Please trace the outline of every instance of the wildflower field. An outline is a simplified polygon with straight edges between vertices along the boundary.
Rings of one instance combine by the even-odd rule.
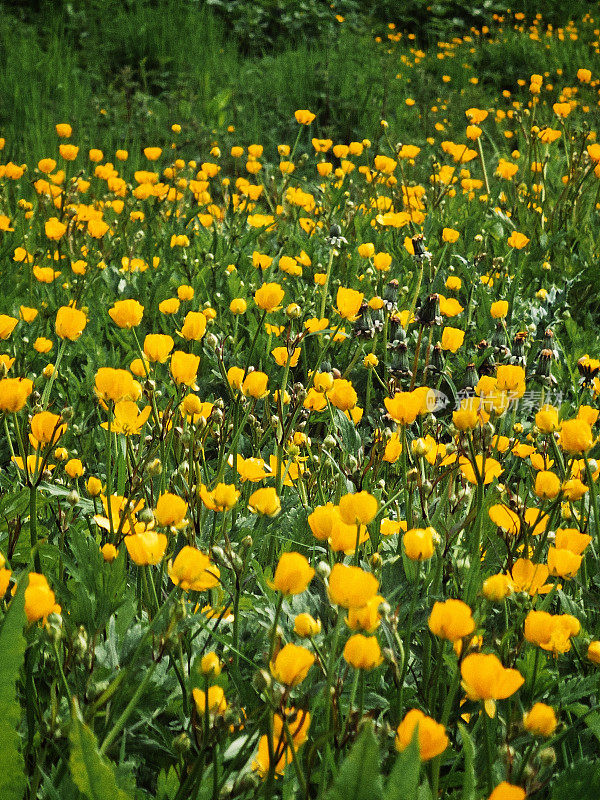
[[[349,65],[339,119],[357,101],[369,70],[385,77],[358,114],[336,127],[335,100],[319,92],[261,132],[247,131],[224,93],[205,129],[194,127],[193,113],[163,120],[165,98],[121,127],[123,107],[99,108],[95,122],[55,117],[38,131],[0,130],[0,765],[0,800],[214,800],[264,798],[332,800],[596,800],[600,795],[600,422],[599,267],[600,251],[600,5],[574,20],[555,25],[529,10],[490,12],[460,35],[426,44],[391,20],[362,30],[332,6],[326,25],[337,25],[328,70],[351,40],[372,58],[361,77]]]

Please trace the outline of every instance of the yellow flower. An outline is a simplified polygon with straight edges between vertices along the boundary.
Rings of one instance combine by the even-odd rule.
[[[439,755],[446,750],[449,742],[444,726],[417,709],[410,709],[396,730],[395,748],[401,752],[411,744],[416,727],[420,761],[427,761]]]
[[[363,570],[359,567],[344,565],[337,562],[332,569],[329,579],[328,594],[332,603],[343,607],[347,609],[364,607],[377,592],[379,587],[379,583],[375,576]]]
[[[514,231],[510,236],[507,241],[508,245],[514,249],[521,250],[529,244],[530,240],[528,237],[521,233]]]
[[[370,598],[366,605],[361,608],[349,608],[346,623],[351,630],[362,630],[368,633],[372,633],[379,627],[381,619],[380,608],[385,599],[381,596],[377,594]]]
[[[469,699],[474,700],[484,700],[486,712],[492,718],[495,714],[495,701],[509,697],[517,691],[524,682],[524,678],[517,669],[504,668],[498,657],[492,654],[473,653],[466,656],[461,665],[462,685]]]
[[[103,489],[101,480],[94,476],[90,476],[87,481],[86,485],[86,489],[88,493],[91,497],[95,497],[99,496]]]
[[[113,306],[108,312],[113,321],[121,328],[131,328],[139,325],[143,317],[144,307],[136,300],[123,300],[121,301],[116,301]]]
[[[587,452],[593,446],[594,442],[591,426],[584,420],[577,418],[563,421],[560,427],[560,438],[559,442],[562,449],[569,454],[579,454]]]
[[[310,125],[315,118],[316,115],[308,110],[297,110],[295,113],[295,117],[296,121],[300,124],[306,125]]]
[[[126,436],[135,435],[139,435],[142,427],[147,421],[152,407],[148,405],[140,412],[135,401],[128,399],[122,399],[115,403],[113,419],[111,425],[112,432]],[[104,422],[100,424],[104,429],[108,429],[108,423]]]
[[[550,547],[548,552],[547,561],[549,570],[551,575],[561,577],[567,579],[574,578],[581,564],[582,559],[582,555],[577,554],[568,549],[564,548]]]
[[[301,646],[289,643],[282,648],[270,665],[271,672],[274,678],[281,683],[287,686],[292,687],[296,686],[304,680],[315,660],[315,656],[308,650]]]
[[[246,301],[242,298],[234,298],[231,302],[229,307],[232,314],[236,315],[240,315],[245,313],[247,309],[247,305]]]
[[[291,369],[297,366],[301,352],[301,348],[295,348],[291,356],[286,345],[272,349],[271,353],[277,364],[282,367],[288,365]]]
[[[475,629],[475,623],[472,617],[471,608],[461,600],[449,599],[444,602],[435,602],[428,623],[429,628],[433,633],[441,638],[454,642],[471,634]]]
[[[219,569],[211,563],[208,556],[195,548],[190,546],[184,546],[177,555],[174,561],[170,560],[168,566],[168,574],[171,581],[185,591],[202,591],[213,588],[218,585],[220,574]]]
[[[342,521],[347,525],[354,525],[362,524],[367,525],[373,520],[377,513],[378,509],[378,501],[374,496],[364,490],[357,493],[344,495],[339,502],[339,511]]]
[[[488,485],[504,471],[501,465],[497,460],[490,457],[485,459],[485,464],[484,466],[482,454],[477,454],[475,458],[475,464],[478,470],[475,470],[473,463],[465,457],[459,459],[461,471],[465,478],[470,482],[474,484],[478,483],[478,479],[481,479],[484,485]]]
[[[535,420],[536,425],[541,432],[546,433],[551,433],[558,429],[559,425],[559,414],[558,409],[551,405],[546,404],[536,413]]]
[[[277,283],[265,283],[255,292],[254,297],[255,304],[264,311],[269,312],[277,310],[281,305],[285,293],[282,287]]]
[[[544,584],[549,574],[549,568],[545,565],[539,564],[535,564],[530,560],[521,558],[516,561],[510,575],[514,591],[525,591],[531,596],[538,594],[544,594],[551,590],[552,584]]]
[[[241,388],[245,373],[243,369],[235,366],[229,369],[227,373],[227,379],[230,387],[240,390]]]
[[[295,616],[294,627],[294,633],[301,638],[306,638],[315,636],[319,634],[321,630],[321,622],[314,619],[309,613],[302,613]]]
[[[493,602],[499,602],[509,595],[513,590],[513,584],[509,577],[503,574],[495,574],[486,579],[483,584],[482,589],[485,598]]]
[[[55,333],[62,339],[76,340],[82,335],[87,323],[87,319],[84,312],[73,307],[67,306],[59,307],[56,317],[55,326]]]
[[[382,663],[383,659],[378,641],[374,636],[367,637],[361,634],[355,634],[348,639],[344,648],[343,655],[346,662],[356,669],[370,670],[378,666]]]
[[[389,253],[383,252],[379,252],[374,255],[373,261],[373,265],[377,270],[381,272],[385,272],[389,271],[392,261],[392,257]]]
[[[419,394],[414,391],[412,392],[396,392],[392,398],[384,398],[384,404],[386,409],[391,418],[398,424],[410,424],[414,422],[421,411],[422,403],[422,399]]]
[[[509,306],[508,301],[503,300],[499,300],[491,304],[490,311],[492,318],[497,319],[502,319],[506,317],[508,313]]]
[[[459,329],[447,326],[443,328],[441,343],[442,350],[447,350],[455,354],[464,342],[465,332]]]
[[[375,252],[375,248],[373,243],[364,243],[358,246],[358,252],[361,257],[366,258],[372,258]]]
[[[454,243],[459,239],[460,235],[459,231],[451,228],[443,228],[442,234],[442,238],[444,242],[449,243]]]
[[[4,340],[8,339],[11,335],[18,322],[18,319],[7,315],[1,314],[0,317],[0,339]],[[37,315],[37,310],[34,314]]]
[[[559,493],[561,489],[561,482],[558,476],[552,472],[542,470],[537,473],[534,490],[537,497],[545,500],[555,498]]]
[[[268,383],[268,377],[265,373],[258,371],[254,371],[247,374],[243,381],[241,388],[242,392],[245,396],[250,396],[255,399],[260,399],[266,396],[268,393],[267,387]]]
[[[98,369],[95,378],[95,390],[98,397],[105,401],[109,400],[116,402],[126,399],[133,399],[137,394],[135,382],[132,375],[126,370],[103,367]]]
[[[526,387],[525,376],[525,371],[523,367],[514,365],[500,365],[497,370],[496,384],[497,389],[501,392],[506,392],[509,400],[514,400],[520,398],[524,395]]]
[[[523,717],[523,723],[526,730],[535,735],[547,738],[553,734],[558,724],[554,710],[552,707],[540,702],[536,702],[530,711],[525,713]]]
[[[116,559],[118,555],[118,551],[116,547],[110,543],[106,543],[102,546],[101,551],[104,561],[108,563],[112,563]]]
[[[59,147],[59,152],[62,158],[67,161],[74,161],[78,155],[79,147],[71,144],[60,144]]]
[[[213,511],[220,512],[229,510],[237,503],[240,493],[233,484],[218,483],[214,490],[209,491],[205,485],[201,484],[199,492],[201,500],[206,507]]]
[[[265,487],[257,490],[250,495],[248,502],[248,506],[251,512],[271,517],[277,516],[281,510],[281,502],[274,487]]]
[[[587,658],[594,663],[600,665],[600,641],[591,641],[588,647],[587,654]]]
[[[274,577],[272,582],[270,582],[270,586],[283,594],[287,596],[299,594],[306,590],[315,573],[305,556],[295,552],[288,552],[282,554],[277,565]]]
[[[222,669],[222,664],[217,654],[211,651],[204,655],[201,660],[201,670],[203,675],[218,677]]]
[[[174,494],[166,492],[160,496],[156,506],[154,514],[158,525],[165,527],[171,527],[169,526],[179,527],[183,521],[187,512],[188,504],[180,497]]]
[[[571,647],[570,638],[580,632],[580,622],[573,616],[568,614],[554,615],[544,611],[531,610],[527,615],[524,626],[524,636],[527,641],[555,654],[567,652]]]
[[[125,536],[125,543],[129,554],[133,562],[138,566],[143,566],[154,565],[160,562],[164,555],[167,545],[167,537],[163,534],[159,534],[152,530],[147,530],[141,532]]]
[[[188,341],[192,340],[197,341],[201,340],[205,333],[207,325],[207,319],[204,313],[191,311],[186,314],[180,335]]]
[[[581,555],[592,540],[591,536],[581,533],[575,529],[565,528],[567,529],[557,529],[555,533],[555,544],[557,548],[569,550],[577,555]]]
[[[353,289],[339,287],[337,292],[336,301],[336,309],[342,318],[352,321],[356,320],[359,309],[360,310],[362,302],[364,298],[364,294]]]
[[[84,468],[81,460],[77,459],[69,459],[65,465],[65,471],[68,476],[73,479],[80,477],[84,474]]]
[[[33,384],[30,379],[14,378],[8,378],[0,380],[0,411],[15,413],[22,409],[33,390]]]
[[[171,336],[160,334],[150,334],[145,337],[143,348],[145,357],[151,362],[155,362],[164,363],[167,359],[174,345],[174,342]]]
[[[162,149],[158,147],[146,147],[143,152],[147,159],[151,161],[156,161],[159,159],[162,152]]]
[[[30,425],[32,435],[38,443],[45,444],[55,444],[64,433],[67,427],[66,423],[63,423],[61,417],[48,411],[43,411],[36,414],[32,417]]]
[[[29,574],[29,580],[28,585],[25,591],[25,613],[29,623],[35,622],[46,617],[54,611],[57,607],[54,593],[50,588],[45,575],[33,572]]]
[[[196,379],[200,361],[200,357],[192,354],[188,354],[181,351],[174,351],[171,357],[170,367],[173,378],[177,384],[183,384],[187,386],[193,386]]]
[[[64,138],[69,138],[72,134],[72,128],[70,124],[66,123],[58,123],[55,127],[56,132],[59,137]]]
[[[353,387],[351,382],[342,378],[334,378],[332,388],[327,393],[327,398],[332,405],[342,411],[347,411],[353,409],[356,405],[358,401],[358,397],[356,392]]]
[[[518,786],[509,783],[503,780],[492,792],[488,799],[489,800],[525,800],[526,796],[525,790]]]
[[[201,716],[205,716],[207,709],[209,714],[216,715],[223,715],[227,709],[227,703],[223,688],[218,685],[213,685],[208,687],[208,692],[197,688],[193,689],[192,693],[197,712]]]
[[[430,527],[423,529],[415,529],[407,530],[403,537],[403,544],[406,555],[410,560],[417,561],[425,561],[432,557],[435,550],[433,537],[434,529]]]

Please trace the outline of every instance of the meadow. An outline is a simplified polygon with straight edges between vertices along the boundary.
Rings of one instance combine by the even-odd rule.
[[[0,797],[4,800],[218,800],[262,797],[331,800],[595,800],[600,794],[600,594],[598,277],[600,206],[600,5],[548,6],[546,17],[531,8],[473,8],[413,3],[402,20],[382,1],[369,17],[350,0],[332,7],[308,2],[298,16],[287,5],[234,3],[176,4],[168,26],[142,2],[77,4],[20,16],[16,3],[0,20],[4,73],[0,136],[0,702]],[[188,51],[171,34],[186,30]]]

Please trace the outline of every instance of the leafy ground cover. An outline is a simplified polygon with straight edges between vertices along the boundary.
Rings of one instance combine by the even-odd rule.
[[[596,141],[598,28],[592,12],[561,27],[521,12],[491,14],[488,24],[422,50],[416,34],[391,22],[372,36],[333,17],[340,30],[326,51],[274,50],[245,63],[247,83],[204,87],[219,108],[198,126],[160,92],[133,100],[99,105],[96,121],[61,116],[20,140],[7,129],[0,172],[1,340],[0,595],[1,797],[16,799],[269,797],[506,800],[598,797],[600,613],[597,429],[600,364],[596,331],[600,144]],[[259,80],[280,104],[249,112]],[[14,48],[32,52],[26,20]],[[351,41],[356,61],[339,67]]]

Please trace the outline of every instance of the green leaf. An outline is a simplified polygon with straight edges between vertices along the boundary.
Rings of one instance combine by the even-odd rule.
[[[582,718],[585,724],[594,735],[599,742],[600,740],[600,712],[596,711],[590,712],[589,707],[586,706],[580,703],[572,704],[569,709],[580,718]]]
[[[553,784],[550,796],[551,800],[572,800],[576,798],[580,800],[596,800],[600,795],[600,774],[597,763],[587,760],[580,760],[565,769]]]
[[[381,800],[383,789],[380,771],[380,752],[378,743],[373,730],[373,724],[370,720],[364,726],[358,738],[341,767],[333,786],[326,795],[326,800]]]
[[[359,452],[361,441],[354,424],[342,411],[336,408],[335,419],[338,426],[338,433],[341,439],[345,452],[357,457]]]
[[[385,800],[417,800],[419,779],[421,763],[419,753],[417,729],[416,728],[410,744],[397,758],[387,783],[385,794]]]
[[[172,765],[167,773],[164,768],[159,774],[157,784],[157,791],[156,800],[174,800],[174,799],[179,787],[179,780],[173,766]]]
[[[23,631],[26,620],[24,610],[24,599],[28,578],[24,576],[19,580],[17,591],[9,607],[0,629],[0,707],[2,711],[0,718],[0,740],[3,744],[0,748],[0,797],[4,800],[22,800],[27,786],[24,772],[24,760],[20,750],[20,737],[17,730],[21,716],[21,709],[16,696],[16,684],[19,672],[23,663],[26,644]]]
[[[462,742],[465,761],[465,769],[463,779],[462,796],[462,800],[475,800],[476,782],[474,765],[475,759],[475,748],[472,740],[465,726],[459,723],[458,726]]]
[[[88,800],[133,800],[131,796],[119,787],[116,778],[114,765],[100,755],[96,738],[90,728],[84,724],[80,717],[77,701],[74,699],[72,708],[70,738],[71,751],[69,764],[72,777],[78,788]]]

